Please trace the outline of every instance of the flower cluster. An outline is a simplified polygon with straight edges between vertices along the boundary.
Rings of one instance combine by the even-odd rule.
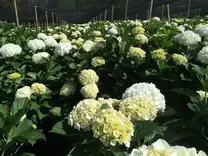
[[[144,58],[146,54],[146,52],[140,48],[134,47],[130,47],[129,52],[127,54],[127,58],[140,59]]]
[[[97,67],[100,66],[105,65],[105,59],[102,57],[95,57],[91,60],[91,64],[93,67]]]
[[[138,149],[133,149],[130,155],[128,156],[192,156],[190,155],[197,156],[207,156],[205,152],[201,151],[197,152],[198,151],[194,148],[187,148],[183,146],[170,146],[165,140],[159,139],[158,140],[149,146],[144,145],[142,146]]]
[[[146,97],[152,100],[152,101],[155,105],[158,110],[164,112],[166,104],[165,105],[165,101],[166,103],[165,98],[163,94],[162,95],[159,89],[157,89],[155,85],[151,83],[138,83],[140,84],[135,84],[133,85],[129,88],[123,93],[122,98],[125,99],[131,97],[141,97],[145,98]]]
[[[154,50],[151,54],[152,54],[152,58],[157,61],[162,61],[166,60],[166,58],[167,52],[163,49],[156,49],[158,50]]]
[[[84,131],[88,131],[90,130],[95,116],[97,112],[100,108],[101,106],[99,102],[95,100],[91,99],[86,99],[84,100],[79,102],[73,109],[70,113],[69,117],[68,118],[68,124],[75,128],[76,129],[80,130],[81,129],[86,130]]]
[[[21,75],[19,73],[15,72],[16,73],[9,74],[8,77],[10,79],[17,79],[21,77]]]
[[[47,46],[45,44],[42,40],[38,39],[32,39],[34,40],[30,40],[28,43],[28,47],[33,51],[35,51],[43,49]]]
[[[34,83],[31,85],[31,89],[32,93],[37,94],[45,94],[46,93],[46,89],[47,89],[45,85],[40,83]]]
[[[158,110],[157,109],[154,103],[151,98],[147,97],[142,97],[136,96],[138,97],[130,97],[125,99],[120,102],[119,106],[119,110],[130,119],[134,121],[137,120],[154,120],[156,118]]]
[[[68,96],[74,93],[75,91],[75,86],[70,83],[67,83],[63,85],[60,91],[60,95],[63,96]]]
[[[56,55],[65,56],[63,55],[69,54],[71,49],[72,49],[71,43],[58,43],[55,48],[54,53]]]
[[[208,64],[208,46],[205,47],[199,52],[197,56],[197,60],[201,62],[201,63]]]
[[[12,57],[18,55],[22,52],[22,48],[18,45],[17,45],[10,43],[8,44],[3,45],[0,49],[0,54],[1,54],[3,58],[7,58]]]
[[[188,62],[188,60],[184,55],[178,54],[174,54],[172,55],[172,59],[174,63],[174,64],[179,65],[183,65]]]
[[[183,32],[180,34],[176,36],[176,39],[181,45],[190,46],[198,44],[200,41],[201,43],[201,37],[197,34],[192,31],[186,31],[184,32]]]
[[[80,91],[84,98],[85,97],[86,98],[90,98],[95,99],[96,98],[99,91],[99,90],[96,84],[90,84],[83,86]]]
[[[201,36],[206,37],[208,37],[208,24],[200,26],[199,26],[195,28],[195,32]]]
[[[91,69],[87,69],[89,70],[82,70],[81,73],[80,72],[78,79],[79,77],[79,82],[83,85],[94,84],[98,82],[99,78],[95,71]]]
[[[139,26],[136,26],[138,27],[133,28],[132,33],[134,35],[142,34],[146,31],[145,30],[143,27]]]
[[[47,62],[47,60],[49,60],[50,55],[46,52],[39,52],[41,53],[34,54],[32,57],[32,61],[36,64],[42,64]]]
[[[148,43],[148,38],[143,34],[140,34],[136,35],[135,39],[137,44],[142,45]]]
[[[128,147],[130,146],[131,136],[133,136],[134,131],[134,127],[133,125],[126,116],[122,114],[122,113],[112,109],[105,109],[98,112],[92,126],[93,134],[95,138],[99,138],[100,140],[104,145],[109,146],[107,145],[115,146],[117,143],[121,145],[124,144]]]

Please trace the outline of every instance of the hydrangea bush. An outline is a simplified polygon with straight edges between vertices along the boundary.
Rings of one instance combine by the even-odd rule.
[[[208,151],[207,139],[208,135],[208,63],[207,30],[208,18],[185,19],[173,18],[171,23],[156,17],[149,20],[142,21],[138,20],[117,21],[111,22],[107,21],[91,22],[83,24],[73,24],[58,26],[52,26],[48,29],[42,28],[30,28],[23,26],[17,28],[7,23],[0,23],[0,39],[0,102],[0,156],[13,155],[30,155],[89,156],[114,156],[205,156]]]

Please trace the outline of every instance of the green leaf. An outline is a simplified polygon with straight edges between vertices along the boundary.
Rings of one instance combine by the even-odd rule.
[[[174,88],[176,89],[171,89],[171,91],[179,93],[179,94],[191,97],[195,97],[198,96],[197,92],[189,89],[183,88]]]
[[[203,87],[207,90],[208,90],[208,80],[206,80],[202,82]]]
[[[148,76],[157,75],[160,74],[156,71],[158,70],[152,69],[148,69],[146,70],[145,71],[145,76]]]
[[[190,109],[196,112],[201,110],[200,109],[196,104],[187,103],[189,104],[187,104]]]
[[[35,154],[31,153],[23,153],[19,154],[14,156],[37,156]]]
[[[22,138],[32,141],[42,140],[46,140],[46,138],[44,134],[44,133],[39,130],[35,129],[32,129],[26,132],[22,135],[21,136]]]
[[[50,132],[56,133],[62,135],[66,136],[67,134],[65,130],[63,128],[63,122],[65,121],[63,121],[56,123],[52,128],[52,130]]]
[[[5,121],[4,117],[0,114],[0,127],[1,129],[4,125]]]
[[[12,139],[19,139],[35,141],[40,140],[44,140],[46,139],[44,134],[39,130],[34,129],[33,126],[33,122],[31,120],[27,119],[26,119],[19,123],[19,124],[16,128],[16,126],[12,128],[10,137],[10,141]]]
[[[102,106],[100,108],[101,110],[110,108],[108,104],[102,104]]]
[[[1,113],[4,117],[5,119],[9,111],[9,107],[6,105],[0,104],[0,115]]]
[[[61,116],[61,107],[55,107],[51,109],[48,111],[55,116]]]
[[[36,79],[37,75],[36,73],[32,72],[28,72],[26,75],[34,79]]]
[[[33,122],[31,120],[27,119],[26,119],[21,122],[19,124],[16,128],[16,126],[12,128],[11,134],[10,137],[11,139],[21,135],[22,134],[23,134],[27,131],[33,128],[32,127]]]
[[[153,131],[159,127],[157,124],[151,121],[138,121],[136,122],[135,123],[135,134],[136,138],[141,139],[142,139],[150,135]]]
[[[28,106],[29,102],[29,99],[27,98],[23,98],[19,99],[15,99],[15,100],[12,105],[11,110],[11,115],[13,115],[14,116],[19,110],[24,109]]]

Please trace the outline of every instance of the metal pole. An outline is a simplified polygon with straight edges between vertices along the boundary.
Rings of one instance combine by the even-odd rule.
[[[100,13],[100,22],[102,19],[102,13]]]
[[[59,24],[58,17],[56,17],[56,24],[58,25]]]
[[[201,12],[201,8],[200,7],[198,15],[200,16]]]
[[[149,18],[149,10],[147,10],[147,21]]]
[[[128,10],[128,0],[126,0],[125,11],[125,20],[127,20]]]
[[[107,9],[105,9],[105,14],[104,19],[106,22],[107,16]]]
[[[97,14],[96,17],[96,22],[98,19],[97,18]]]
[[[112,5],[112,9],[111,20],[112,22],[114,19],[114,5]]]
[[[48,15],[47,11],[45,11],[46,22],[46,26],[48,29]]]
[[[153,0],[150,0],[150,4],[149,15],[149,19],[153,18],[152,17],[153,4],[154,3]]]
[[[30,22],[28,22],[28,26],[30,29]]]
[[[39,26],[38,18],[37,11],[37,6],[35,6],[35,13],[36,25],[37,29]]]
[[[197,9],[195,9],[194,13],[194,17],[198,16],[197,15]]]
[[[19,20],[17,8],[16,0],[14,0],[14,3],[15,13],[17,26],[19,27]]]
[[[170,8],[169,4],[167,4],[167,8],[168,16],[168,21],[170,24]]]
[[[189,19],[190,14],[191,2],[191,0],[189,0],[188,7],[187,16]]]
[[[164,13],[164,5],[162,5],[162,10],[161,15],[161,19],[163,19]]]
[[[54,12],[52,12],[52,23],[54,26]]]

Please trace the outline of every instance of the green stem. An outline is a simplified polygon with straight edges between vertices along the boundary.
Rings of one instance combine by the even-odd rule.
[[[7,145],[9,144],[10,140],[9,140],[12,130],[10,130],[7,136],[6,142],[6,146],[3,150],[1,156],[5,156],[4,155],[8,147]]]
[[[23,146],[23,143],[21,143],[17,149],[16,149],[14,154],[17,154],[18,150]]]

